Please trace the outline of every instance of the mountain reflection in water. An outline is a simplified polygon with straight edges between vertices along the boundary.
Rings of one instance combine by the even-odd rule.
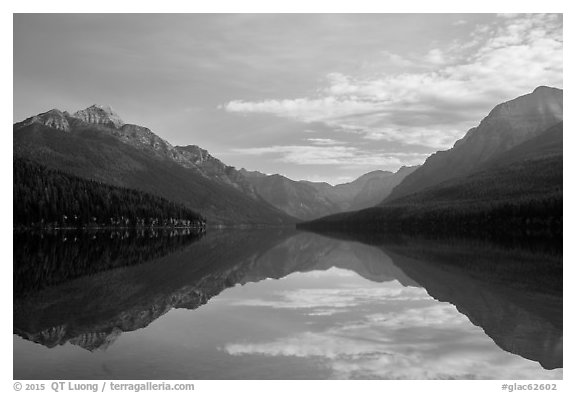
[[[562,252],[499,246],[478,241],[401,238],[369,240],[336,239],[310,233],[267,229],[263,230],[211,231],[201,238],[191,233],[165,233],[118,236],[109,233],[89,234],[15,235],[14,249],[14,379],[303,379],[348,378],[423,379],[433,378],[484,379],[562,379]]]

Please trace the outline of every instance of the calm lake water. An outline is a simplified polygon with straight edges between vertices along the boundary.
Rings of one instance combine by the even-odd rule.
[[[552,287],[561,281],[561,254],[468,241],[439,241],[403,238],[365,243],[326,237],[311,233],[270,230],[262,231],[210,231],[200,239],[191,234],[171,232],[119,232],[14,234],[14,379],[448,379],[562,379],[562,289]]]

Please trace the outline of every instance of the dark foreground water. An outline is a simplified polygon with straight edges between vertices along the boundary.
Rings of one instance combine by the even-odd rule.
[[[562,256],[554,250],[504,246],[469,240],[378,239],[369,245],[357,241],[339,240],[307,232],[261,231],[213,231],[199,239],[193,234],[173,232],[119,232],[14,234],[14,379],[377,379],[562,379],[562,301],[561,292]]]

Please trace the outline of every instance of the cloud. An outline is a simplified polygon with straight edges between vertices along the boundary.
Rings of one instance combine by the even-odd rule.
[[[315,145],[331,146],[332,145],[340,145],[344,144],[344,142],[338,141],[333,139],[325,138],[309,138],[306,140]]]
[[[240,148],[232,149],[232,152],[237,153],[260,156],[265,155],[276,155],[275,160],[279,162],[301,165],[339,165],[343,167],[359,167],[374,166],[383,168],[396,169],[403,165],[416,165],[421,163],[428,155],[423,153],[387,152],[379,150],[366,150],[353,146],[332,145],[326,144],[304,145],[277,145],[264,147],[246,148]]]
[[[434,48],[436,49],[431,49],[427,54],[425,58],[428,62],[433,64],[440,65],[444,64],[446,63],[445,54],[440,49]]]
[[[336,268],[325,271],[297,273],[283,279],[298,285],[279,285],[275,291],[251,292],[250,296],[229,296],[225,303],[235,309],[258,308],[248,311],[248,315],[276,315],[277,329],[266,328],[267,334],[263,336],[257,333],[241,340],[232,339],[220,345],[218,350],[235,357],[262,357],[277,358],[275,364],[298,362],[326,378],[340,379],[562,379],[562,370],[543,370],[539,364],[503,350],[479,327],[475,325],[453,305],[435,300],[421,287],[407,287],[394,280],[378,284],[367,284],[363,281],[350,280],[356,273]],[[306,280],[304,286],[299,275],[309,277],[315,275],[314,280]],[[347,279],[333,281],[336,274],[344,274]],[[326,278],[330,278],[331,285],[326,287]]]
[[[267,307],[278,309],[285,309],[304,310],[309,316],[325,316],[347,311],[365,305],[382,301],[391,302],[414,301],[430,299],[423,288],[397,286],[393,287],[383,287],[374,288],[346,288],[324,289],[314,288],[272,292],[267,299],[248,299],[232,301],[229,303],[234,306]],[[340,269],[332,269],[332,274]],[[375,318],[383,317],[376,314]]]
[[[381,61],[393,66],[404,67],[412,67],[417,65],[416,61],[412,59],[408,59],[408,58],[398,54],[387,51],[382,51],[380,54],[380,59]]]
[[[497,17],[501,18],[505,18],[508,19],[517,17],[520,14],[516,13],[499,13],[498,12]]]
[[[378,107],[370,103],[355,99],[340,99],[330,96],[316,99],[306,98],[275,100],[268,100],[257,102],[247,102],[239,100],[229,102],[224,107],[228,112],[273,114],[282,117],[297,119],[307,122],[320,121],[331,117],[375,111]],[[336,84],[333,89],[337,90],[339,88]]]
[[[334,71],[326,76],[325,83],[314,96],[291,99],[274,99],[254,102],[238,100],[229,102],[222,107],[229,112],[246,114],[263,113],[308,123],[320,122],[330,127],[336,132],[355,132],[367,140],[392,141],[431,148],[448,148],[470,128],[477,124],[496,104],[529,92],[539,85],[562,87],[563,59],[562,15],[554,14],[507,14],[488,24],[478,25],[470,31],[470,36],[441,47],[434,47],[412,57],[383,51],[381,56],[391,62],[405,65],[406,71],[397,73],[354,76]],[[350,154],[345,149],[335,153]]]
[[[313,182],[325,182],[334,185],[342,184],[351,182],[351,181],[355,180],[356,176],[324,176],[308,172],[298,179]]]
[[[413,145],[423,145],[437,149],[445,149],[450,147],[454,141],[463,135],[463,131],[458,129],[455,130],[436,127],[404,127],[403,129],[383,127],[367,128],[361,129],[365,139],[377,141],[400,141],[406,144]]]
[[[233,356],[256,355],[271,357],[292,357],[308,359],[314,364],[332,371],[332,378],[347,379],[356,378],[367,379],[562,379],[562,370],[544,371],[538,364],[501,350],[477,327],[471,324],[466,317],[458,312],[453,305],[431,301],[419,304],[409,300],[394,311],[370,314],[338,323],[319,331],[309,330],[271,341],[231,343],[219,349]],[[318,318],[333,318],[329,309],[310,314]]]

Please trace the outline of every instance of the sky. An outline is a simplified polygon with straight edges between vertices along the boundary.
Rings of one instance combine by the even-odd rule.
[[[560,14],[14,14],[14,122],[54,108],[74,112],[94,104],[110,105],[126,122],[145,126],[174,145],[199,145],[230,166],[269,173],[279,173],[296,180],[326,181],[336,185],[377,169],[395,171],[402,166],[421,164],[432,152],[448,149],[497,104],[530,92],[542,85],[563,88],[563,22]]]

